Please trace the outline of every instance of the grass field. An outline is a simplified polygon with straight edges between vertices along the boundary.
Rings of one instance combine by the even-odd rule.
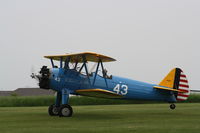
[[[0,107],[23,107],[40,106],[48,106],[54,103],[55,101],[55,96],[3,96],[1,97],[0,98]],[[158,103],[158,101],[153,101],[135,100],[129,100],[111,99],[106,99],[93,97],[79,96],[72,96],[74,97],[70,97],[69,104],[73,106],[76,105],[104,105],[123,104],[143,104],[150,103],[150,104],[154,103]],[[184,101],[184,103],[200,103],[200,94],[192,94],[187,101]],[[160,101],[159,103],[165,103]]]
[[[96,133],[136,133],[200,133],[200,103],[183,103],[181,104],[177,104],[176,110],[171,110],[168,108],[169,104],[140,104],[118,105],[105,105],[83,106],[74,106],[74,113],[73,117],[69,118],[50,117],[47,113],[47,107],[0,107],[0,132],[3,133],[61,133],[63,132],[68,133],[87,133],[91,132]]]

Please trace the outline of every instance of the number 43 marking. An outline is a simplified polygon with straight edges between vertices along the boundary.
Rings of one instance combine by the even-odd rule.
[[[117,94],[126,95],[128,92],[128,86],[126,85],[122,85],[118,84],[113,88],[113,92],[114,90]]]

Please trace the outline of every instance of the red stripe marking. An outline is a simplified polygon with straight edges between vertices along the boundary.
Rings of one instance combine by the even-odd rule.
[[[178,96],[187,97],[189,97],[189,95],[185,95],[185,94],[178,93]]]
[[[186,99],[183,99],[177,98],[178,101],[184,101]]]
[[[186,79],[186,75],[181,74],[180,77],[185,77]]]
[[[188,88],[190,87],[187,85],[179,84],[179,87],[183,87]]]
[[[190,92],[188,90],[178,89],[179,90],[184,92],[186,93]]]
[[[185,80],[180,79],[180,82],[182,82],[189,83],[187,82],[189,81]]]

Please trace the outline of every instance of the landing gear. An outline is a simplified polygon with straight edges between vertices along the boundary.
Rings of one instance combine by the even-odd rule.
[[[58,115],[59,107],[57,107],[53,104],[54,105],[50,105],[48,109],[48,112],[50,116],[57,116]]]
[[[61,105],[60,107],[56,107],[53,103],[53,105],[49,106],[48,111],[49,115],[52,116],[67,117],[71,117],[73,113],[73,110],[71,106],[67,104]]]
[[[71,106],[67,104],[63,104],[65,105],[61,105],[61,107],[59,109],[58,115],[61,117],[71,117],[73,113],[73,110]]]
[[[172,103],[170,106],[170,109],[174,110],[176,107],[176,105]]]
[[[71,117],[73,113],[73,110],[71,106],[67,104],[70,102],[68,102],[69,100],[69,91],[66,89],[62,89],[62,90],[57,92],[56,100],[55,104],[54,104],[50,106],[49,107],[48,112],[50,116],[68,117]]]

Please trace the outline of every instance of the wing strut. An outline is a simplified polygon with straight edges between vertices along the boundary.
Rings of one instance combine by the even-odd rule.
[[[83,55],[82,57],[84,61],[84,65],[87,76],[89,84],[91,85],[91,81],[90,80],[88,71],[86,63],[87,61],[85,56]]]
[[[99,58],[98,64],[96,70],[94,78],[92,85],[94,86],[96,79],[97,74],[98,74],[99,67],[101,64],[102,74],[106,84],[107,89],[108,87],[108,85],[107,80],[104,73],[104,68],[102,60]]]
[[[98,63],[95,74],[93,82],[92,86],[93,85],[94,86],[96,79],[96,78],[98,71],[100,63],[100,58],[98,62]]]
[[[106,87],[108,88],[107,80],[104,73],[104,67],[101,59],[100,58],[100,62],[102,69],[103,78],[105,79]]]
[[[64,67],[63,66],[63,57],[60,57],[60,68]]]
[[[54,64],[52,57],[50,60],[51,60],[52,67],[54,68],[55,67]]]
[[[71,56],[70,58],[70,56],[65,59],[65,64],[64,68],[67,69],[69,68],[69,64]]]

